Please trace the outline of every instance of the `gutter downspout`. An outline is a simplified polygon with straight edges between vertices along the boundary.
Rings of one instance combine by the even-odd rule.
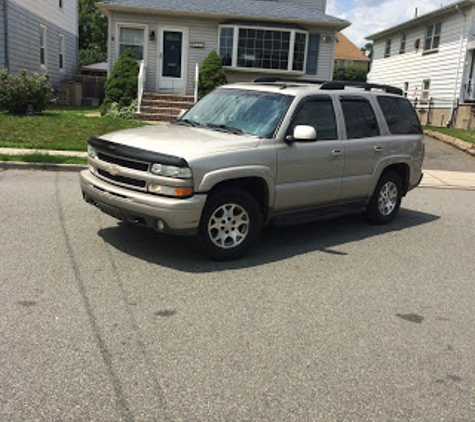
[[[8,12],[7,5],[7,0],[3,0],[3,5],[4,35],[4,52],[5,56],[4,59],[5,67],[9,72],[9,61],[8,40],[8,23],[7,16]]]
[[[466,14],[460,9],[459,5],[456,5],[455,8],[458,12],[462,14],[464,18],[464,22],[460,38],[460,42],[458,60],[457,70],[454,84],[452,104],[451,108],[450,117],[445,126],[450,127],[454,124],[455,110],[455,103],[457,96],[457,88],[458,80],[460,73],[460,66],[463,61],[461,57],[466,26]]]

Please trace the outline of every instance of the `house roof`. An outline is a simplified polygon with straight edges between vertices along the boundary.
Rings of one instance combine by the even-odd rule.
[[[256,19],[270,21],[317,24],[342,29],[350,25],[350,22],[328,15],[317,10],[309,9],[300,5],[282,1],[271,0],[157,0],[106,0],[96,4],[100,10],[106,13],[110,10],[129,12],[135,11],[140,13],[173,14],[203,16],[216,16],[229,19]]]
[[[335,50],[335,60],[344,60],[363,61],[368,62],[369,58],[354,44],[343,34],[340,31],[337,35],[338,42],[337,42]]]
[[[402,31],[423,23],[427,21],[436,19],[447,13],[453,13],[465,8],[475,5],[475,0],[462,0],[440,8],[428,13],[414,18],[392,27],[383,30],[369,35],[364,38],[370,40],[374,40],[388,35],[395,32]]]

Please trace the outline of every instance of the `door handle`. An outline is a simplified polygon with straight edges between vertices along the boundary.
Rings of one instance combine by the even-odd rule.
[[[374,149],[374,151],[378,153],[383,152],[383,147],[379,146],[375,146]]]
[[[334,157],[338,157],[343,155],[343,154],[342,150],[338,149],[334,149],[333,151],[332,149],[332,154]]]

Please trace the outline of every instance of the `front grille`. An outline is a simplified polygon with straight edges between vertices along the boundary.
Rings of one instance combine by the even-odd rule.
[[[116,164],[122,167],[137,170],[144,171],[148,171],[149,167],[148,163],[136,161],[124,158],[121,158],[103,153],[104,152],[98,152],[98,158],[103,161],[113,164]]]
[[[98,169],[98,174],[103,177],[118,183],[139,188],[145,188],[146,184],[146,182],[145,181],[117,175],[113,175],[104,170],[100,169]]]

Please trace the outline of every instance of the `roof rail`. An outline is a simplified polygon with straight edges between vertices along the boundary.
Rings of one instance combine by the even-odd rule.
[[[314,84],[318,84],[320,85],[328,81],[325,81],[312,79],[308,79],[286,78],[274,77],[268,76],[270,77],[259,77],[253,80],[253,83],[291,83]]]
[[[350,81],[327,81],[311,79],[298,79],[284,78],[269,76],[259,77],[253,80],[253,83],[280,83],[284,85],[288,83],[316,84],[321,85],[320,89],[325,90],[342,90],[348,87],[362,88],[367,91],[374,89],[384,90],[385,92],[399,95],[403,95],[403,90],[399,88],[390,85]]]
[[[403,95],[403,90],[399,88],[393,86],[381,84],[369,83],[365,82],[343,81],[330,81],[322,84],[321,89],[331,90],[335,90],[344,89],[347,87],[363,88],[365,90],[369,91],[372,89],[379,89],[385,91],[385,92],[399,95]]]

